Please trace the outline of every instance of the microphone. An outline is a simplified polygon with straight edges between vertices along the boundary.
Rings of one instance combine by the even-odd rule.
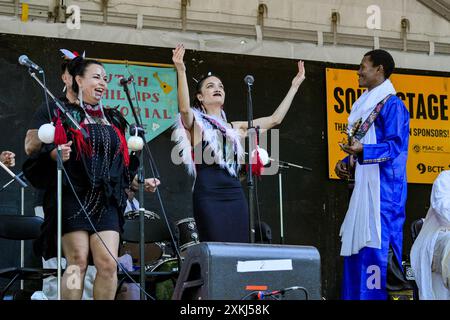
[[[31,69],[33,69],[41,73],[43,72],[43,69],[38,65],[29,59],[28,56],[24,55],[21,55],[18,59],[19,64],[26,66]]]
[[[132,136],[136,135],[136,131],[137,129],[137,134],[140,135],[141,133],[145,133],[144,129],[142,127],[135,124],[131,124],[129,128],[129,132],[130,136]]]
[[[126,78],[122,77],[119,82],[119,86],[123,86],[130,83],[134,80],[133,76],[128,77],[130,78]]]
[[[244,79],[244,82],[248,85],[253,85],[254,81],[254,77],[251,75],[246,75]]]

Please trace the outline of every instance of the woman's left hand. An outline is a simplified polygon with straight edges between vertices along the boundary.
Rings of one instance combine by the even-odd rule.
[[[304,63],[301,59],[299,62],[298,60],[298,72],[297,74],[292,81],[292,87],[299,88],[299,87],[304,80],[305,78],[305,72]]]
[[[156,188],[162,183],[156,178],[146,178],[144,184],[144,188],[146,192],[155,192]]]

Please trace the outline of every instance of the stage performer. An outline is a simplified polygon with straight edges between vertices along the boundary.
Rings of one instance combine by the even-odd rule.
[[[82,134],[59,110],[53,102],[48,110],[45,104],[34,115],[32,129],[37,130],[42,125],[48,123],[50,117],[56,125],[54,143],[47,143],[36,141],[37,135],[28,135],[27,154],[31,155],[24,165],[24,174],[35,187],[45,189],[44,202],[45,221],[43,225],[41,238],[36,242],[35,249],[46,258],[56,257],[56,220],[57,216],[56,173],[57,145],[61,147],[62,159],[68,178],[63,174],[62,211],[62,241],[63,253],[68,263],[67,269],[73,273],[65,272],[62,281],[62,299],[81,299],[85,274],[90,254],[97,271],[93,291],[94,299],[114,299],[117,287],[117,266],[113,257],[117,259],[119,244],[119,234],[123,229],[124,219],[123,214],[127,197],[125,189],[138,187],[137,180],[135,175],[138,164],[137,156],[129,155],[125,135],[128,122],[116,108],[103,108],[101,99],[107,88],[106,73],[102,64],[98,61],[76,56],[66,65],[69,76],[65,82],[69,93],[70,82],[77,101],[68,96],[64,103],[69,112],[90,135],[86,140]],[[145,179],[145,191],[153,192],[159,183],[158,179]],[[73,272],[77,272],[81,285],[68,285],[74,278]]]
[[[225,88],[220,78],[214,75],[209,74],[197,82],[196,90],[191,105],[186,74],[186,68],[183,61],[185,50],[184,45],[178,45],[173,51],[173,61],[177,70],[178,82],[178,99],[180,112],[173,137],[179,147],[177,154],[181,154],[190,174],[196,178],[193,190],[193,201],[194,217],[198,228],[200,241],[237,242],[244,243],[249,242],[249,215],[247,202],[240,182],[238,178],[239,168],[244,158],[244,151],[239,138],[247,136],[248,122],[244,121],[228,122],[224,109],[225,95]],[[281,123],[289,109],[296,94],[305,77],[304,62],[298,61],[298,74],[293,78],[291,86],[282,102],[271,116],[260,118],[253,121],[255,127],[259,127],[263,130],[269,129]],[[203,155],[201,159],[193,158],[193,154]]]
[[[386,290],[389,250],[393,251],[392,262],[402,273],[402,256],[403,226],[405,219],[405,206],[407,195],[406,165],[408,152],[409,128],[409,113],[404,104],[396,95],[396,91],[389,79],[395,65],[392,56],[384,50],[373,50],[364,55],[358,71],[359,86],[367,89],[353,105],[348,120],[349,144],[341,144],[341,148],[350,155],[336,164],[335,171],[340,178],[347,179],[351,170],[355,168],[355,184],[345,218],[341,227],[340,234],[342,243],[341,254],[344,258],[344,268],[342,294],[343,299],[357,300],[388,299]]]

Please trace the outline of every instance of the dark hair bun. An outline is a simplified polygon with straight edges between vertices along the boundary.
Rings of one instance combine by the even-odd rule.
[[[80,68],[83,62],[83,57],[79,56],[77,56],[69,62],[68,67],[67,67],[70,74],[71,74],[74,78],[76,74],[78,74],[77,72]]]

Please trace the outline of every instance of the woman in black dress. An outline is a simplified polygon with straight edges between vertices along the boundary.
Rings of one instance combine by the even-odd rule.
[[[186,70],[183,60],[185,50],[183,45],[178,45],[173,51],[173,61],[177,70],[178,82],[178,98],[180,115],[173,138],[177,143],[183,162],[187,165],[189,173],[196,177],[193,193],[193,199],[194,217],[198,228],[200,241],[237,242],[249,242],[249,216],[247,204],[238,176],[239,170],[239,163],[243,162],[244,152],[240,142],[240,137],[247,137],[247,121],[240,121],[228,123],[223,107],[225,98],[224,86],[219,78],[213,75],[209,75],[199,81],[191,108],[186,75]],[[305,78],[304,62],[298,61],[298,71],[287,94],[279,106],[271,116],[253,120],[254,125],[266,130],[271,128],[281,123],[285,116],[299,87]]]
[[[62,299],[81,299],[85,274],[90,253],[97,271],[93,292],[94,299],[114,299],[117,287],[117,266],[113,257],[117,259],[119,244],[119,234],[122,230],[124,222],[123,214],[127,197],[124,189],[137,187],[135,176],[138,161],[136,157],[128,154],[127,144],[125,139],[126,121],[117,109],[102,108],[101,99],[107,87],[105,70],[100,62],[77,57],[67,65],[73,91],[78,98],[77,102],[65,100],[65,104],[70,113],[89,133],[89,139],[84,139],[80,131],[76,129],[70,121],[60,114],[54,104],[50,104],[50,111],[44,105],[34,116],[33,125],[35,130],[41,125],[49,122],[49,112],[55,123],[59,119],[62,123],[68,142],[64,144],[60,142],[65,169],[76,192],[76,197],[67,178],[63,178],[62,211],[62,242],[63,252],[68,264],[62,280]],[[56,232],[56,164],[57,152],[55,144],[47,144],[36,141],[36,130],[27,132],[28,146],[34,146],[26,152],[32,156],[23,167],[28,179],[39,188],[45,188],[44,205],[45,219],[42,236],[37,246],[45,258],[55,256]],[[145,191],[154,191],[159,182],[157,179],[145,179]],[[73,285],[74,271],[78,274],[79,285]]]

